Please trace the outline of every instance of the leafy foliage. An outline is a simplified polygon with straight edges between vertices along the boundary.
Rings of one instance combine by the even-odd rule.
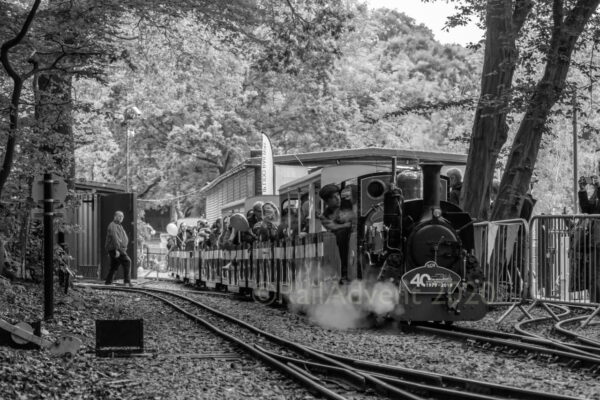
[[[113,64],[108,85],[101,86],[94,81],[80,79],[75,84],[78,103],[83,105],[77,113],[76,136],[83,145],[77,149],[78,159],[90,161],[80,163],[78,174],[89,179],[103,175],[123,182],[125,173],[126,130],[135,131],[135,136],[130,137],[130,164],[132,184],[141,199],[164,199],[148,204],[155,207],[171,203],[170,198],[193,192],[246,157],[250,148],[258,146],[261,131],[270,135],[277,152],[303,152],[334,148],[373,146],[409,146],[420,149],[450,147],[463,150],[470,116],[460,98],[477,95],[475,77],[480,57],[458,46],[444,46],[435,42],[430,31],[402,14],[388,10],[369,11],[364,7],[328,7],[317,3],[297,3],[293,13],[282,14],[282,24],[258,27],[252,34],[260,43],[240,38],[226,38],[184,17],[167,32],[152,26],[141,27],[135,39],[127,43],[128,60]],[[144,111],[141,119],[124,124],[123,111],[133,105]],[[183,208],[189,212],[198,199],[188,195]],[[422,112],[390,116],[399,107]],[[446,102],[448,106],[428,109],[427,104]]]

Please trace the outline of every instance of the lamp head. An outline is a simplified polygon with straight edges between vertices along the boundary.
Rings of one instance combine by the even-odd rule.
[[[136,106],[133,106],[129,107],[125,110],[124,117],[127,120],[134,119],[140,117],[142,113],[141,112]]]

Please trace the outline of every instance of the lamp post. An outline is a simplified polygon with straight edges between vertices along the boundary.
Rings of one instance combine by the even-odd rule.
[[[578,214],[578,178],[577,180],[578,172],[578,138],[577,105],[577,92],[575,88],[572,95],[572,128],[573,150],[573,214]]]
[[[129,142],[130,132],[129,125],[129,121],[137,119],[141,114],[140,110],[136,106],[131,106],[126,108],[124,112],[124,120],[126,131],[126,192],[130,192],[130,176],[129,169],[130,159]]]

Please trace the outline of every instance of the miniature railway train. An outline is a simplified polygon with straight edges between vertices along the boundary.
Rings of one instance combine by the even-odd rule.
[[[302,291],[329,290],[337,286],[341,279],[350,282],[348,287],[359,281],[363,288],[374,288],[379,281],[396,288],[390,301],[394,304],[385,314],[397,320],[414,321],[452,321],[481,319],[487,311],[487,305],[481,293],[484,277],[474,254],[474,230],[472,218],[457,206],[447,201],[447,178],[441,174],[443,163],[429,161],[409,166],[398,166],[395,157],[386,170],[358,175],[355,169],[348,169],[338,183],[343,191],[350,192],[356,219],[347,238],[347,262],[341,255],[335,233],[322,231],[315,210],[323,206],[315,195],[315,188],[324,173],[323,169],[279,187],[279,204],[308,199],[310,232],[302,237],[289,237],[276,241],[261,242],[224,248],[211,247],[196,251],[171,251],[168,258],[168,269],[180,279],[201,286],[225,291],[245,293],[270,302],[295,302]],[[256,199],[248,199],[247,205]]]

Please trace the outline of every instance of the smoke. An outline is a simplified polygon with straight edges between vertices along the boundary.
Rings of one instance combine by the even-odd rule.
[[[304,312],[311,321],[325,328],[341,329],[364,328],[368,327],[372,324],[373,316],[384,317],[390,314],[397,316],[402,314],[403,310],[399,303],[399,292],[397,286],[389,282],[371,282],[355,280],[345,285],[339,285],[337,274],[328,274],[327,269],[318,270],[320,276],[316,276],[309,271],[299,271],[296,276],[296,284],[293,291],[289,295],[289,309],[294,312]]]

